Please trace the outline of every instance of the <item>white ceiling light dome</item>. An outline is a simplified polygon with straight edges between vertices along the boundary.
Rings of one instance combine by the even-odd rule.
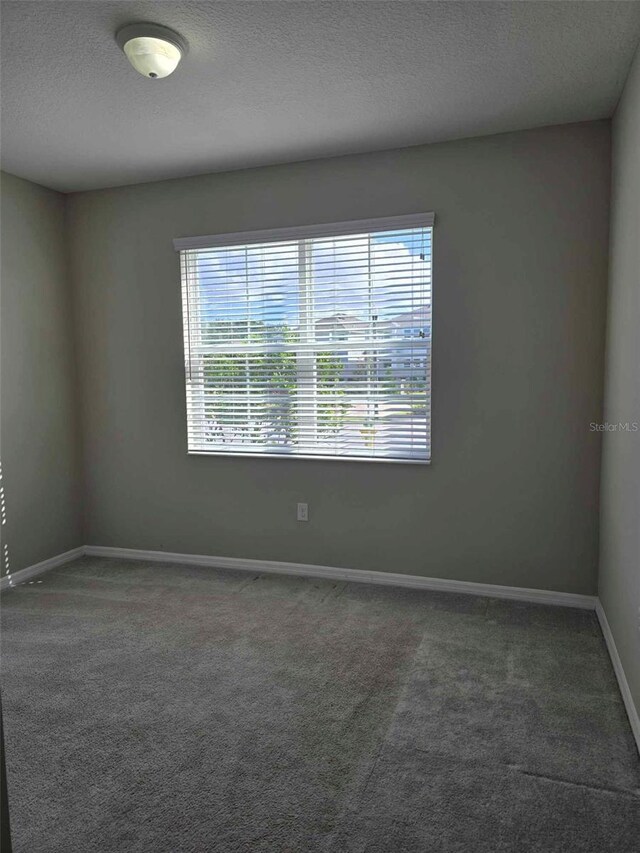
[[[177,67],[182,57],[187,51],[187,43],[180,35],[169,29],[159,25],[146,23],[138,23],[125,26],[116,33],[116,41],[125,54],[136,71],[146,77],[153,79],[159,79],[169,76]]]

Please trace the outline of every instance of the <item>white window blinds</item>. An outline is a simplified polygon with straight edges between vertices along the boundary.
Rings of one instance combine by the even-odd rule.
[[[432,238],[433,214],[206,238],[185,238],[174,241],[181,258],[187,401],[188,447],[190,453],[309,457],[424,462],[430,459],[430,395]]]

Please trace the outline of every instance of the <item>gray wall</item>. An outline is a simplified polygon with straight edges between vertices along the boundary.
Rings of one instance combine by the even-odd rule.
[[[596,592],[600,437],[588,425],[601,419],[610,170],[608,122],[550,128],[451,143],[76,194],[69,201],[72,267],[79,323],[87,509],[86,543],[343,566],[587,593]],[[179,266],[171,245],[174,237],[411,213],[435,210],[433,464],[429,467],[363,463],[187,457]],[[295,522],[295,503],[309,501],[311,522]]]
[[[609,302],[607,338],[605,419],[612,424],[631,422],[640,423],[640,52],[636,58],[613,123],[613,154]],[[640,711],[640,432],[608,431],[604,434],[601,503],[601,552],[599,594],[614,636],[636,706]]]
[[[65,197],[57,193],[4,173],[1,177],[1,289],[0,294],[2,381],[0,403],[0,446],[8,522],[2,528],[2,539],[9,549],[9,569],[14,571],[82,545],[79,516],[79,462],[71,290],[68,271],[65,228]]]

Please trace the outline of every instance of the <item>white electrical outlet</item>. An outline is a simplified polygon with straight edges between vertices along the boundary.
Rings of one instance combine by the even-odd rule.
[[[308,503],[297,503],[297,520],[300,521],[306,522],[309,520]]]

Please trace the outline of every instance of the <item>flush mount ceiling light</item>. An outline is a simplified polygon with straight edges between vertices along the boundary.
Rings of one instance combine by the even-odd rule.
[[[180,35],[169,29],[159,25],[146,23],[138,23],[125,26],[116,33],[116,41],[125,54],[136,71],[146,77],[157,79],[169,76],[176,68],[182,57],[187,51],[187,43]]]

